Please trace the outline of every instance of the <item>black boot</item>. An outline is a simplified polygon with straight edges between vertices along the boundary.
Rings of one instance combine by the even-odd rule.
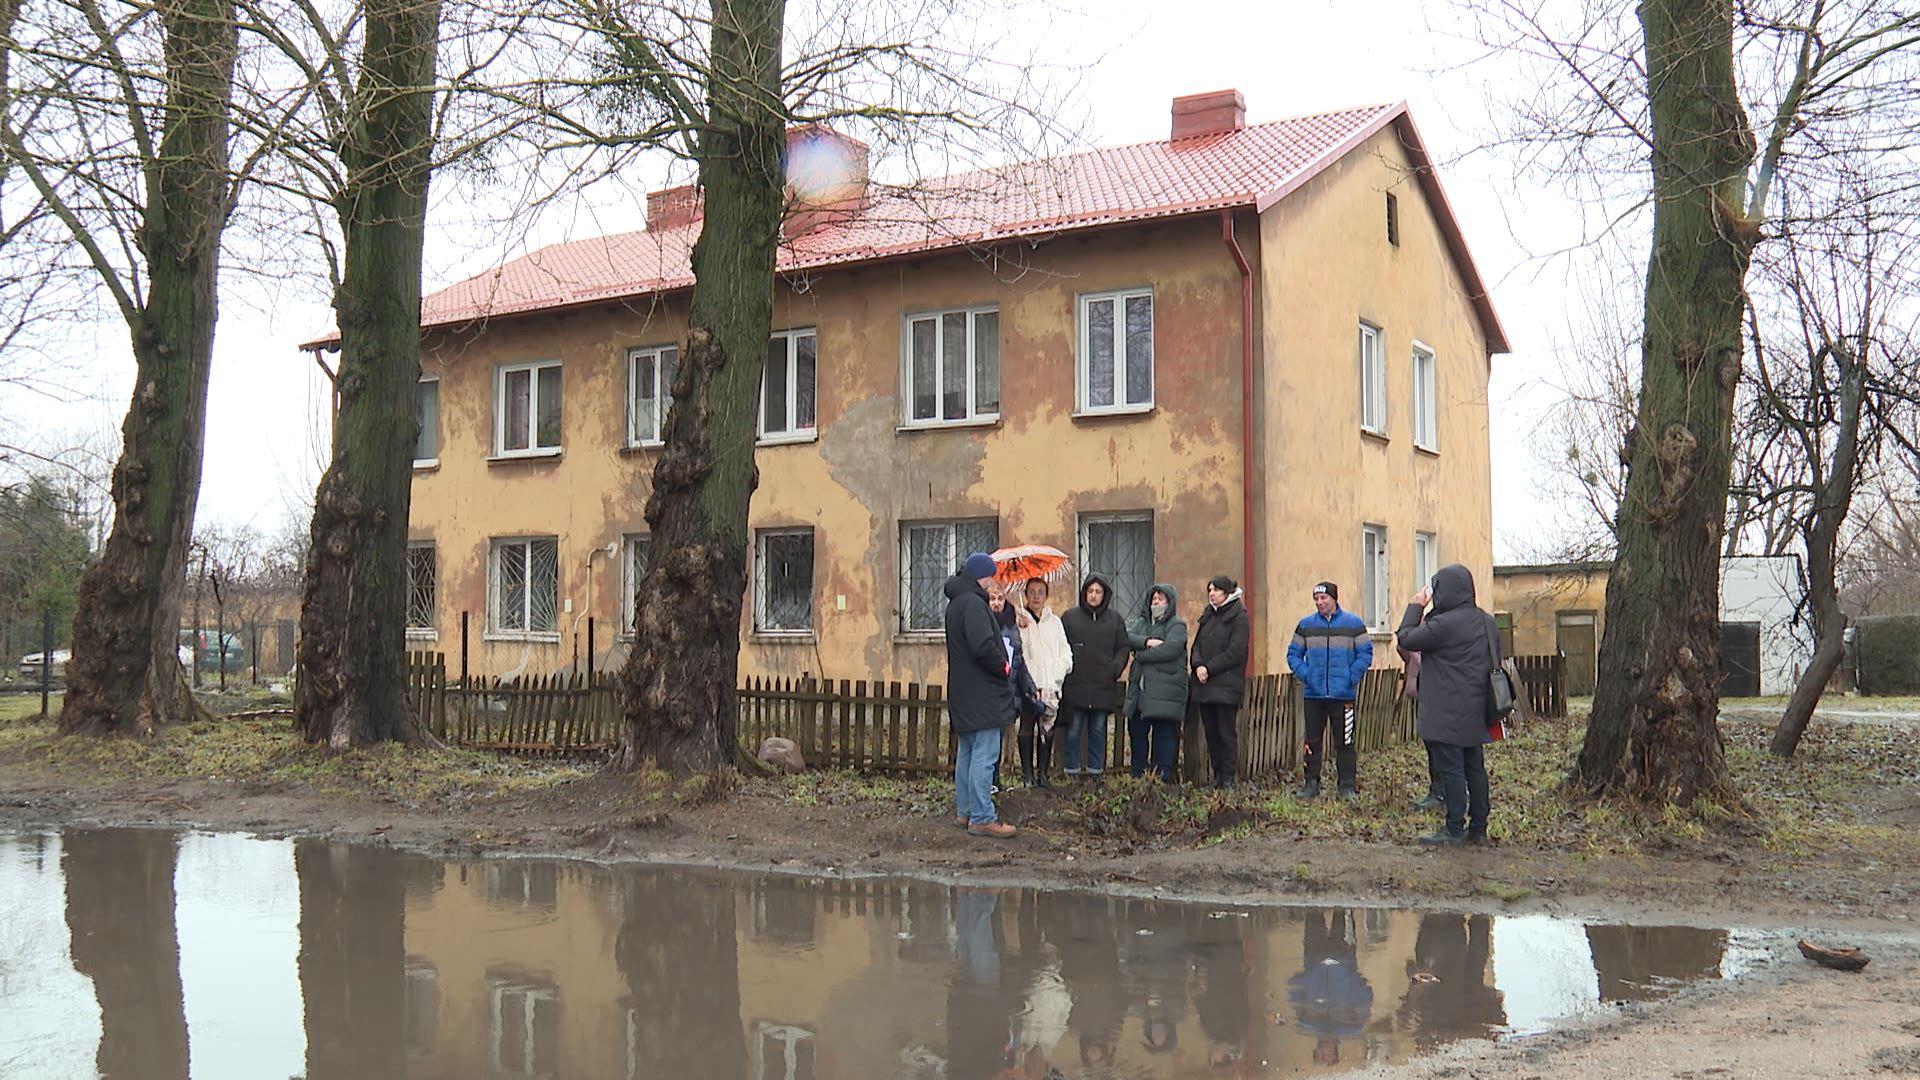
[[[1029,788],[1035,786],[1034,763],[1034,736],[1030,733],[1023,733],[1018,736],[1018,753],[1021,767],[1022,785]]]
[[[1296,793],[1296,797],[1303,800],[1317,799],[1321,793],[1321,785],[1318,777],[1309,777],[1302,788]]]
[[[1035,770],[1037,787],[1048,788],[1052,787],[1050,778],[1053,739],[1037,735]]]
[[[1431,791],[1411,804],[1414,811],[1428,811],[1444,809],[1445,804],[1443,798]]]

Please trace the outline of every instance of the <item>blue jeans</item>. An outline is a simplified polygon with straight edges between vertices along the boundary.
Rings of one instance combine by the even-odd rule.
[[[1128,716],[1128,736],[1131,758],[1131,776],[1142,777],[1150,766],[1163,783],[1173,783],[1175,778],[1175,765],[1179,722],[1172,719],[1150,719],[1138,714]]]
[[[1103,775],[1107,738],[1108,711],[1075,706],[1067,710],[1069,714],[1064,746],[1064,767],[1067,775],[1072,776],[1082,774]],[[1082,765],[1082,750],[1084,742],[1084,771]]]
[[[994,727],[989,729],[956,734],[957,746],[955,761],[956,815],[967,818],[970,825],[982,825],[997,822],[997,816],[991,797],[992,772],[1001,755],[1002,728]]]

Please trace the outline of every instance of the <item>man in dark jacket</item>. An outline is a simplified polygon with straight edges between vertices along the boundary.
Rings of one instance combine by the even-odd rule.
[[[1232,578],[1222,573],[1208,583],[1208,608],[1200,614],[1191,652],[1192,676],[1189,698],[1198,708],[1208,747],[1214,788],[1232,788],[1237,770],[1237,712],[1244,694],[1245,674],[1250,638],[1250,625],[1239,587]]]
[[[957,822],[974,835],[1005,839],[1015,834],[1015,827],[998,821],[991,795],[992,769],[999,760],[1002,730],[1016,718],[1016,700],[1011,677],[1012,656],[989,605],[989,590],[997,569],[990,555],[975,552],[967,557],[961,572],[948,580],[943,589],[948,600],[944,620],[948,665],[948,712],[956,745],[955,768]]]
[[[1492,617],[1476,606],[1472,574],[1462,565],[1444,566],[1432,579],[1431,612],[1423,613],[1430,596],[1425,588],[1413,597],[1398,630],[1398,646],[1421,654],[1417,727],[1442,782],[1446,811],[1445,826],[1421,842],[1440,844],[1485,843],[1490,801],[1483,748],[1491,739],[1488,730],[1490,677],[1498,662],[1498,645]]]
[[[1108,717],[1118,705],[1118,684],[1130,656],[1130,644],[1124,618],[1111,608],[1112,585],[1100,574],[1090,574],[1083,583],[1078,606],[1060,616],[1073,658],[1072,668],[1061,687],[1061,709],[1068,726],[1064,742],[1065,772],[1069,777],[1100,777],[1104,772]]]
[[[1188,700],[1187,628],[1177,613],[1177,591],[1173,585],[1162,583],[1154,585],[1142,603],[1142,612],[1129,631],[1129,644],[1134,651],[1125,710],[1131,754],[1131,775],[1141,777],[1150,766],[1163,783],[1173,783],[1179,725],[1184,719]]]
[[[1306,738],[1305,783],[1298,796],[1307,800],[1320,795],[1323,758],[1323,736],[1332,726],[1339,794],[1344,798],[1357,798],[1357,694],[1361,680],[1372,664],[1373,650],[1366,623],[1358,615],[1340,609],[1337,584],[1324,581],[1313,586],[1315,613],[1300,620],[1288,649],[1288,664],[1302,685]]]

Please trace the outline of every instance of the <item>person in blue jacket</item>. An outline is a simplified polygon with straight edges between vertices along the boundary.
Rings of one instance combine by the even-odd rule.
[[[1324,580],[1313,587],[1314,613],[1300,620],[1287,650],[1289,668],[1302,685],[1306,737],[1305,784],[1297,794],[1304,800],[1320,796],[1324,739],[1330,725],[1333,729],[1339,795],[1344,798],[1357,798],[1357,693],[1362,677],[1372,665],[1373,647],[1365,621],[1339,607],[1337,584]]]

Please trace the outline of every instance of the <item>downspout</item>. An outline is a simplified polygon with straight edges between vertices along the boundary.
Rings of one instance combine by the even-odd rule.
[[[1243,569],[1241,577],[1242,589],[1247,591],[1254,582],[1254,501],[1255,485],[1253,452],[1254,372],[1253,278],[1250,264],[1236,238],[1233,210],[1222,210],[1222,235],[1241,276],[1242,400],[1241,432],[1242,440]],[[1249,663],[1253,657],[1249,649]]]

